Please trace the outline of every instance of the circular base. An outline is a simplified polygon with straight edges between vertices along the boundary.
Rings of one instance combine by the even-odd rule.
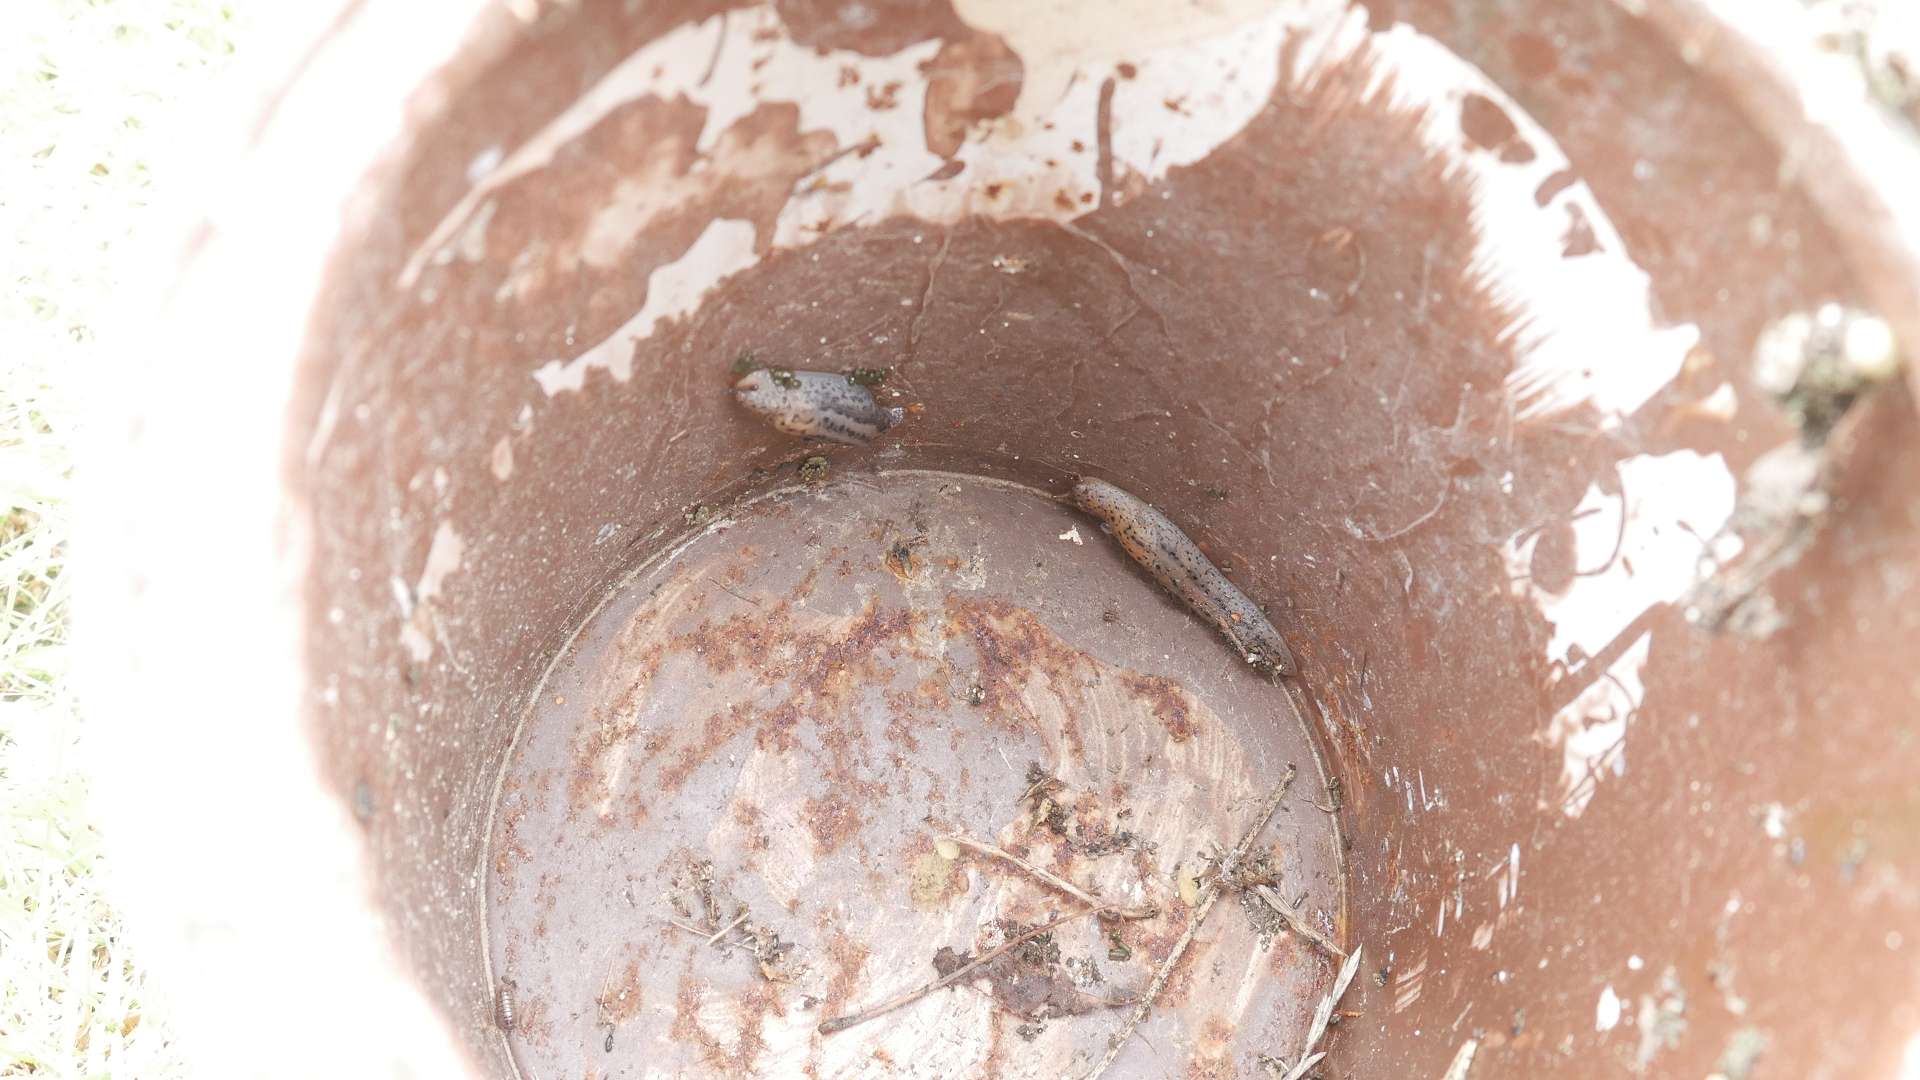
[[[1292,717],[1284,696],[1153,584],[1090,519],[1036,492],[965,476],[895,472],[781,494],[742,509],[628,579],[587,622],[540,690],[501,779],[488,864],[489,962],[513,1001],[509,1041],[524,1076],[789,1076],[1062,1077],[1091,1067],[1186,928],[1200,879],[1248,827],[1290,763],[1302,771],[1255,848],[1306,919],[1337,938],[1344,901],[1339,845],[1309,734]],[[1234,890],[1217,906],[1110,1076],[1260,1075],[1258,1056],[1294,1057],[1331,965],[1247,893]],[[908,1005],[826,1036],[818,1025],[886,1002],[1052,919],[1070,920]],[[1152,918],[1088,917],[1089,905],[1016,864],[951,838],[996,846],[1115,905],[1157,907]]]

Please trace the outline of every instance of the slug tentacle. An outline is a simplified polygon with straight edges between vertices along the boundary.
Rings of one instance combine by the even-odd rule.
[[[734,382],[735,398],[778,430],[795,436],[819,438],[850,445],[862,445],[904,419],[904,409],[880,407],[867,387],[851,381],[847,376],[832,372],[773,369],[761,369],[750,372]]]
[[[1076,505],[1103,521],[1119,544],[1167,590],[1220,631],[1249,664],[1278,676],[1292,676],[1298,671],[1289,648],[1261,610],[1210,562],[1186,533],[1152,505],[1106,481],[1083,479],[1075,484],[1072,494]]]

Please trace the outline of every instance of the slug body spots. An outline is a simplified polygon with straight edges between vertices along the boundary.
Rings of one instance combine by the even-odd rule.
[[[734,383],[734,397],[778,431],[797,436],[823,439],[849,445],[863,445],[904,419],[904,409],[879,406],[869,389],[850,380],[847,376],[832,372],[761,369],[747,373]]]
[[[1188,535],[1152,505],[1103,480],[1082,480],[1073,487],[1073,498],[1079,507],[1103,521],[1126,552],[1150,572],[1157,582],[1221,632],[1249,663],[1272,675],[1293,676],[1297,669],[1291,652],[1259,607],[1210,562]]]

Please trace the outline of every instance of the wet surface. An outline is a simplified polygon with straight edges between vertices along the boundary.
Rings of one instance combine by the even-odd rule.
[[[1191,914],[1191,879],[1237,839],[1290,763],[1302,772],[1262,839],[1283,891],[1320,930],[1343,937],[1341,865],[1315,754],[1283,696],[1135,568],[1089,517],[1029,490],[950,475],[893,473],[778,494],[742,509],[618,587],[563,655],[540,692],[503,775],[487,869],[491,964],[516,987],[512,1047],[524,1073],[543,1077],[636,1075],[799,1076],[1052,1077],[1085,1069],[1101,1052]],[[1219,909],[1112,1076],[1255,1074],[1258,1054],[1289,1055],[1331,972],[1320,953],[1230,902]],[[1118,905],[1158,907],[1156,918],[1075,918],[956,986],[832,1036],[815,1027],[924,983],[1024,930],[1087,906],[1001,861],[940,840],[955,835],[999,846]]]

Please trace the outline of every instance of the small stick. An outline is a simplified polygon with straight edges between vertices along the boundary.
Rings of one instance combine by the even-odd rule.
[[[674,919],[664,919],[665,924],[691,934],[707,939],[709,943],[721,948],[730,950],[740,947],[737,943],[718,941],[716,937],[712,937],[707,929]]]
[[[1049,784],[1059,784],[1058,779],[1050,775],[1046,775],[1035,781],[1028,787],[1016,801],[1016,805],[1025,802]]]
[[[713,945],[719,942],[720,938],[745,921],[748,913],[744,905],[734,919],[713,933],[707,940],[707,945]]]
[[[1260,885],[1254,887],[1254,892],[1286,925],[1291,932],[1305,939],[1335,958],[1343,960],[1347,958],[1347,953],[1285,905],[1283,900],[1270,886]]]
[[[1159,913],[1157,906],[1129,907],[1109,904],[1071,882],[1006,851],[994,845],[974,840],[961,835],[950,835],[943,838],[978,852],[1003,860],[1061,891],[1093,907],[1109,910],[1125,919],[1143,919],[1155,917]]]
[[[1085,916],[1106,913],[1114,909],[1106,907],[1096,907],[1055,918],[1046,924],[1026,931],[980,957],[921,987],[875,1006],[850,1014],[828,1019],[818,1025],[818,1032],[824,1035],[833,1034],[913,1003],[929,994],[963,980],[978,969],[998,959],[1014,949],[1068,922]]]
[[[1234,875],[1258,834],[1264,830],[1297,774],[1297,767],[1290,762],[1286,773],[1269,796],[1260,813],[1220,865],[1201,896],[1186,930],[1161,965],[1120,1032],[1110,1040],[1107,1052],[1085,1080],[1098,1080],[1113,1064],[1121,1050],[1147,1016],[1181,958],[1190,945],[1222,892],[1221,881]]]
[[[1434,506],[1405,525],[1383,535],[1375,533],[1363,526],[1357,526],[1363,539],[1377,543],[1385,543],[1404,537],[1429,521],[1444,507],[1451,490],[1451,476],[1443,484],[1441,493]]]

